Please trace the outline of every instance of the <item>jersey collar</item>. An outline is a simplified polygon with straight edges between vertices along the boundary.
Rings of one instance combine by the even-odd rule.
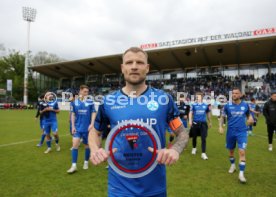
[[[136,98],[140,97],[140,96],[145,94],[149,89],[149,86],[147,86],[147,88],[143,91],[145,92],[142,92],[138,97],[134,97]],[[121,87],[120,91],[122,94],[128,97],[130,96],[128,95],[124,92],[123,91]]]

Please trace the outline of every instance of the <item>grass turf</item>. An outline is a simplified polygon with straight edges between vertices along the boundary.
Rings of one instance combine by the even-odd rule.
[[[0,113],[0,181],[0,196],[87,196],[96,196],[98,197],[107,196],[107,170],[105,169],[106,163],[96,167],[91,165],[88,171],[82,170],[84,154],[84,149],[80,148],[78,164],[79,171],[71,176],[66,173],[71,164],[71,155],[69,149],[71,146],[71,138],[68,131],[68,112],[61,112],[58,116],[61,152],[54,151],[47,155],[43,153],[46,148],[45,142],[42,147],[37,148],[36,145],[40,136],[39,123],[34,120],[35,110],[23,111],[7,111],[1,110]],[[267,152],[266,126],[263,117],[259,119],[258,124],[254,129],[255,136],[249,137],[248,147],[246,152],[247,160],[247,164],[245,173],[248,183],[246,184],[240,184],[237,179],[238,173],[228,174],[228,169],[230,165],[228,159],[228,153],[225,147],[225,135],[222,136],[217,133],[217,120],[214,116],[213,121],[213,128],[210,129],[207,140],[207,152],[209,160],[204,162],[200,157],[200,150],[196,156],[190,155],[191,147],[191,142],[180,158],[176,165],[167,167],[167,189],[169,197],[198,196],[276,196],[275,192],[276,178],[276,144],[273,152]],[[200,139],[198,139],[198,149],[200,149]],[[235,158],[237,163],[238,157]]]

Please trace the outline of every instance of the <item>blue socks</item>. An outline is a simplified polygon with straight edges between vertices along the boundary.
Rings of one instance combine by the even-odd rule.
[[[85,148],[85,161],[88,161],[90,156],[90,149],[89,148]]]
[[[73,148],[71,152],[72,156],[72,163],[74,164],[75,163],[76,164],[77,163],[78,155],[78,149]],[[88,161],[90,156],[90,149],[89,148],[85,148],[85,161]]]
[[[231,164],[235,164],[235,158],[233,157],[229,157],[230,162]]]
[[[42,145],[45,139],[46,135],[46,134],[43,133],[41,136],[40,144]]]
[[[71,154],[72,152],[72,163],[77,163],[78,155],[78,149],[73,148]]]
[[[56,144],[60,143],[59,142],[59,138],[58,137],[56,138],[55,139]]]
[[[48,148],[51,148],[51,140],[47,140],[46,143]]]
[[[244,172],[246,164],[245,161],[241,161],[239,164],[239,168],[241,172]]]

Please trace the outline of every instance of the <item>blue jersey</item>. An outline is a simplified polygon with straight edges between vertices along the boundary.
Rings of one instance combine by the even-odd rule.
[[[39,105],[38,108],[38,113],[39,111],[38,115],[40,116],[40,121],[43,121],[47,118],[49,118],[49,112],[45,112],[41,114],[40,115],[40,111],[43,111],[46,107],[47,109],[48,105],[47,102],[43,101],[40,101],[38,105]]]
[[[171,96],[164,92],[164,91],[148,87],[144,93],[137,98],[131,98],[126,95],[120,90],[106,96],[102,105],[99,106],[98,113],[96,117],[94,126],[96,130],[101,131],[105,130],[108,124],[110,124],[111,129],[119,123],[128,120],[137,120],[145,122],[155,130],[160,139],[161,147],[165,149],[165,144],[166,140],[165,135],[167,126],[171,121],[179,116],[178,109]],[[108,177],[109,177],[108,184],[108,194],[115,194],[119,196],[152,196],[166,192],[166,172],[165,165],[157,165],[154,170],[144,177],[132,179],[124,177],[118,174],[111,168],[109,168]],[[153,94],[158,96],[156,98],[149,97]],[[128,102],[121,103],[120,100],[121,99]],[[162,103],[157,103],[159,97]],[[164,100],[168,101],[164,105]],[[139,101],[143,103],[142,105]]]
[[[96,112],[94,107],[94,103],[93,102],[88,100],[84,101],[82,101],[78,99],[74,100],[72,103],[70,112],[75,114],[75,127],[77,132],[88,132],[88,128],[91,123],[91,119],[92,113]]]
[[[209,111],[209,106],[207,104],[203,103],[193,103],[191,107],[191,111],[193,115],[193,122],[206,122],[206,115],[210,110]]]
[[[48,117],[45,118],[45,121],[49,123],[50,121],[50,123],[55,122],[57,121],[56,112],[52,111],[47,112],[49,113]],[[59,110],[59,107],[57,102],[56,101],[54,102],[48,102],[48,107],[54,110]]]
[[[247,131],[246,120],[246,118],[250,113],[249,105],[243,101],[239,104],[232,103],[228,103],[224,106],[223,115],[226,116],[227,116],[228,124],[228,131],[235,130],[243,131]]]

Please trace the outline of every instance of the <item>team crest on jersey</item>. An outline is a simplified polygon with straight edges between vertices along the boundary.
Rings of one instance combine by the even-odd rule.
[[[138,147],[137,141],[138,139],[138,135],[127,135],[126,138],[132,150],[133,150]]]
[[[147,108],[151,111],[156,111],[159,107],[159,105],[156,101],[152,100],[153,101],[149,101],[147,105]]]
[[[242,105],[241,110],[245,110],[245,106],[244,108]]]

